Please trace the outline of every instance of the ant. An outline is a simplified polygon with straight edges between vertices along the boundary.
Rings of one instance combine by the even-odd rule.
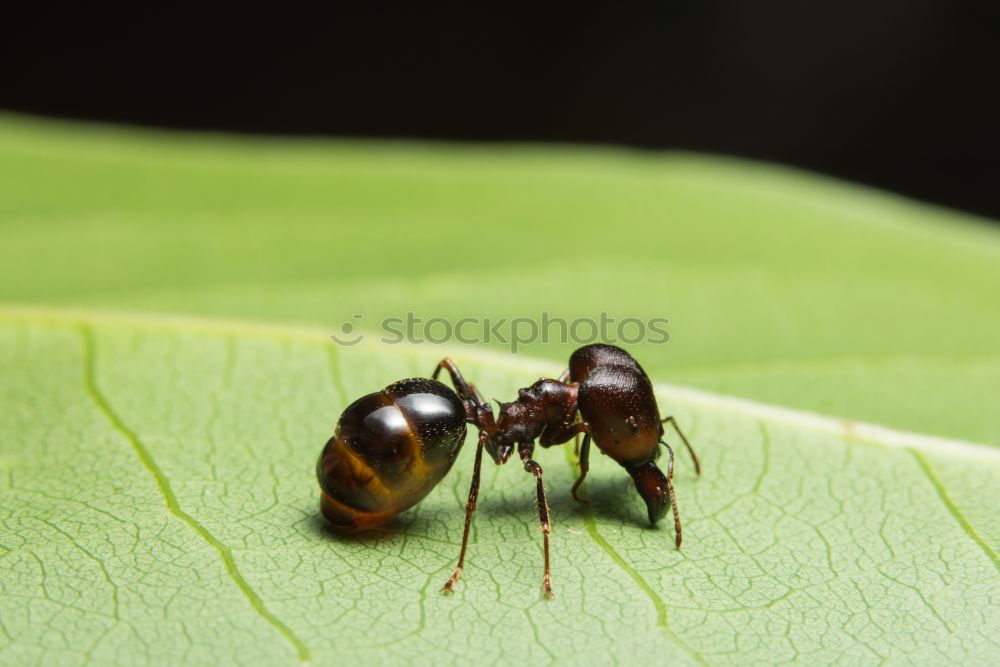
[[[579,451],[580,474],[570,491],[575,501],[586,503],[577,493],[588,472],[591,440],[630,474],[647,507],[648,520],[655,525],[670,504],[674,519],[676,548],[682,543],[681,524],[673,487],[674,453],[664,439],[663,423],[672,425],[691,455],[697,475],[701,468],[694,450],[672,416],[661,420],[651,382],[641,367],[626,351],[613,345],[595,344],[580,348],[571,355],[568,369],[557,379],[542,379],[519,391],[516,401],[501,404],[498,418],[473,384],[467,382],[449,357],[438,363],[431,378],[402,380],[352,403],[344,412],[317,465],[323,513],[332,524],[343,529],[356,530],[378,526],[420,501],[449,471],[464,441],[467,422],[476,426],[479,433],[458,564],[442,590],[450,593],[464,568],[472,515],[477,506],[483,450],[499,465],[507,462],[516,447],[524,470],[535,477],[544,552],[543,590],[546,597],[552,597],[549,537],[551,529],[541,467],[533,458],[535,440],[545,449],[584,435]],[[666,477],[656,465],[660,443],[669,453]],[[442,370],[448,371],[456,392],[436,380]]]

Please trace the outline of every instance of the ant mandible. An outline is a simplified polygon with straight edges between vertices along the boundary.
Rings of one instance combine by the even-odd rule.
[[[354,530],[378,526],[420,501],[451,468],[464,440],[467,422],[477,426],[479,433],[458,564],[442,590],[450,593],[463,571],[472,516],[477,504],[483,449],[499,464],[506,463],[516,446],[524,469],[535,477],[544,552],[543,590],[547,598],[552,596],[549,537],[551,529],[541,466],[532,458],[536,439],[543,448],[563,444],[580,434],[584,436],[579,452],[580,473],[571,491],[575,500],[586,503],[577,493],[588,472],[591,441],[629,472],[646,504],[649,521],[655,524],[671,505],[674,518],[676,548],[680,548],[683,535],[673,487],[674,453],[664,439],[663,423],[673,426],[692,457],[697,475],[701,467],[692,447],[672,416],[661,420],[651,383],[642,368],[626,351],[613,345],[597,344],[581,347],[571,355],[569,367],[558,379],[542,379],[519,391],[516,401],[501,404],[498,420],[473,384],[466,381],[453,361],[447,358],[438,363],[431,379],[406,379],[360,399],[346,409],[316,466],[322,492],[321,509],[329,521],[340,528]],[[667,476],[655,465],[661,443],[669,453]],[[436,380],[443,368],[448,372],[458,395]]]

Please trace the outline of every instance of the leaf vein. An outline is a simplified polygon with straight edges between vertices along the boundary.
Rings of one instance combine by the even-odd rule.
[[[671,640],[687,653],[699,664],[704,665],[708,664],[704,657],[690,646],[670,628],[668,621],[668,611],[666,605],[656,591],[642,576],[636,569],[629,564],[599,532],[596,521],[589,509],[585,509],[582,514],[584,523],[588,534],[597,545],[625,574],[629,576],[640,589],[650,600],[656,610],[657,624]],[[565,448],[565,457],[573,472],[577,472],[575,458],[569,448]]]
[[[907,448],[920,468],[931,483],[944,506],[954,518],[965,533],[984,553],[990,560],[996,569],[1000,572],[1000,558],[977,532],[975,528],[953,502],[943,484],[934,472],[926,458],[922,453],[912,448]]]
[[[223,543],[195,518],[182,509],[168,479],[136,434],[128,428],[111,406],[106,397],[99,389],[96,376],[96,349],[93,328],[82,324],[79,329],[83,341],[84,357],[84,376],[86,390],[99,410],[115,430],[119,432],[130,444],[135,453],[157,484],[169,512],[185,523],[219,553],[228,574],[259,615],[285,637],[294,648],[301,662],[306,663],[311,659],[309,649],[297,635],[268,609],[259,595],[249,584],[238,568],[230,548]]]

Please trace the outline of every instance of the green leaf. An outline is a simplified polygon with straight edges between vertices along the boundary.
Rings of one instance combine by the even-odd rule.
[[[0,131],[0,323],[0,664],[97,664],[585,662],[589,663],[882,662],[990,664],[1000,652],[999,426],[992,397],[1000,390],[1000,241],[995,230],[960,216],[795,173],[699,156],[644,156],[608,150],[474,148],[189,138],[7,120]],[[514,356],[502,345],[383,345],[376,342],[378,320],[411,311],[427,316],[625,316],[671,318],[669,344],[631,347],[657,383],[661,411],[675,414],[703,456],[704,475],[697,479],[681,453],[676,483],[686,540],[676,552],[669,522],[647,528],[642,504],[620,467],[597,455],[584,489],[592,505],[579,508],[568,495],[576,473],[571,448],[540,451],[552,513],[555,600],[540,596],[542,554],[532,478],[515,465],[486,468],[466,570],[454,596],[437,593],[457,559],[472,449],[427,499],[378,535],[348,539],[329,532],[319,515],[313,464],[345,404],[400,377],[425,375],[448,353],[487,395],[506,399],[539,376],[559,373],[573,344],[533,343]],[[369,337],[355,347],[335,347],[327,336],[360,312]]]
[[[405,316],[538,318],[541,311],[565,318],[669,317],[670,344],[629,346],[653,376],[705,389],[927,433],[1000,445],[1000,420],[983,396],[1000,395],[1000,233],[980,220],[787,170],[705,156],[643,154],[609,149],[455,146],[232,139],[83,128],[0,117],[0,301],[139,310],[316,324],[333,332],[359,312],[362,326],[376,333],[383,318]],[[564,364],[574,343],[525,344],[520,351]]]
[[[7,311],[0,320],[0,358],[5,359],[2,467],[2,662],[14,664],[271,661],[448,663],[472,660],[515,662],[671,660],[706,663],[738,661],[872,662],[891,657],[926,662],[982,660],[997,653],[1000,521],[982,501],[1000,482],[1000,455],[995,450],[881,431],[671,387],[660,387],[659,402],[685,425],[703,455],[705,471],[699,480],[682,460],[676,486],[687,537],[682,551],[674,551],[669,521],[650,530],[640,501],[618,466],[599,456],[585,487],[592,509],[577,508],[567,493],[575,474],[570,448],[541,453],[554,523],[553,564],[557,595],[551,602],[540,596],[541,552],[532,478],[514,465],[486,470],[468,565],[455,596],[438,594],[457,557],[473,450],[465,449],[453,475],[388,531],[366,538],[339,538],[319,518],[312,464],[347,400],[395,379],[428,373],[440,352],[428,347],[366,345],[337,349],[318,331],[34,311]],[[456,350],[460,366],[488,392],[508,397],[528,379],[560,368]]]

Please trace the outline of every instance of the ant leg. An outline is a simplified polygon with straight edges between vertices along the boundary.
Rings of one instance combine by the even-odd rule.
[[[572,437],[578,444],[580,433],[584,434],[583,444],[575,449],[579,461],[581,472],[572,489],[572,496],[578,503],[589,504],[586,500],[579,497],[577,493],[578,488],[586,476],[589,468],[590,426],[588,422],[584,421],[560,427],[553,431],[543,431],[539,442],[544,448],[568,442]]]
[[[667,489],[673,514],[675,527],[675,540],[676,548],[680,549],[682,541],[682,531],[680,518],[673,485],[674,461],[674,453],[671,447],[664,441],[659,441],[665,446],[668,451],[669,458],[668,463],[668,469],[666,479]]]
[[[567,369],[563,371],[560,375],[558,379],[559,382],[566,383],[570,380],[570,371],[567,367]]]
[[[480,485],[480,475],[483,449],[487,436],[483,431],[479,436],[475,459],[473,474],[466,509],[466,513],[462,543],[459,559],[454,572],[444,586],[441,592],[450,593],[459,578],[463,570],[469,535],[472,515],[476,508],[478,493]]]
[[[681,430],[673,416],[670,416],[660,421],[663,423],[669,423],[678,434],[685,445],[693,461],[695,469],[697,475],[700,476],[701,470],[699,460],[687,438]]]
[[[590,503],[586,500],[579,497],[577,491],[580,486],[586,477],[589,469],[589,455],[591,439],[591,435],[588,431],[584,437],[582,446],[579,451],[579,461],[580,473],[571,490],[573,500],[586,505]]]
[[[533,443],[519,443],[518,452],[526,471],[533,474],[536,478],[537,498],[541,530],[543,534],[544,556],[544,567],[543,588],[545,597],[550,599],[553,595],[550,566],[550,553],[549,536],[551,532],[551,526],[549,518],[549,510],[546,499],[543,482],[543,471],[541,466],[531,458],[534,447]]]
[[[590,428],[587,421],[573,423],[568,425],[562,425],[553,430],[545,429],[539,437],[539,444],[545,448],[565,443],[580,433],[588,433]]]
[[[475,385],[466,381],[455,363],[448,356],[439,362],[434,371],[431,377],[436,380],[443,367],[449,374],[456,391],[463,400],[469,400],[474,402],[478,408],[487,404]]]

